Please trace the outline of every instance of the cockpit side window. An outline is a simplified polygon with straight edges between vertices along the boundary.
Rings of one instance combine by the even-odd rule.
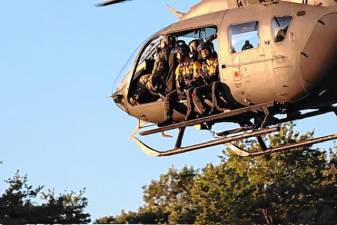
[[[274,17],[272,21],[272,33],[274,42],[280,42],[284,40],[288,31],[289,26],[291,22],[292,18],[291,16],[285,16],[281,17]]]
[[[259,35],[259,24],[258,20],[253,22],[249,22],[240,24],[232,25],[229,28],[229,35],[231,43],[230,52],[233,53],[237,53],[245,51],[249,49],[258,48],[260,42]]]

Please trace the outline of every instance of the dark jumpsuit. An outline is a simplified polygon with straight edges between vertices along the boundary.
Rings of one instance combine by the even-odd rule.
[[[197,61],[193,61],[187,58],[184,62],[179,63],[175,71],[175,79],[176,89],[167,94],[165,101],[165,120],[172,120],[173,112],[173,107],[177,100],[186,97],[187,101],[187,117],[193,111],[193,107],[191,95],[193,90],[197,84],[201,67],[200,63]]]
[[[139,80],[137,87],[136,93],[132,99],[136,104],[145,102],[139,102],[144,100],[149,93],[153,95],[158,95],[165,96],[166,80],[168,75],[169,69],[168,59],[172,47],[167,47],[163,49],[158,48],[153,68],[151,74],[143,75]]]
[[[218,96],[217,96],[220,88],[219,85],[220,85],[219,80],[219,66],[217,57],[212,56],[207,59],[202,61],[200,75],[202,82],[203,80],[203,85],[200,86],[194,89],[193,94],[193,102],[195,107],[199,114],[205,114],[207,111],[208,106],[205,102],[205,99],[209,99],[211,100],[213,105],[212,110],[213,112],[217,107],[218,109],[218,101],[217,103]]]
[[[151,78],[151,82],[154,87],[155,87],[157,91],[163,95],[165,94],[166,84],[166,80],[168,76],[169,70],[169,58],[171,49],[170,45],[169,47],[163,49],[159,49],[157,53]]]

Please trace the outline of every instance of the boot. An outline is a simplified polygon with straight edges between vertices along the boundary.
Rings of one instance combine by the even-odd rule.
[[[174,122],[172,117],[170,117],[166,119],[162,122],[157,124],[159,128],[160,127],[164,127],[170,125]]]

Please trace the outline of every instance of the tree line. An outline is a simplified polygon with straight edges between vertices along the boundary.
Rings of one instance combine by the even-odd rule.
[[[221,162],[217,165],[210,164],[200,170],[188,167],[179,170],[172,168],[158,179],[143,187],[144,205],[135,212],[122,211],[120,215],[104,217],[96,220],[96,223],[165,224],[288,224],[337,224],[337,158],[336,149],[324,151],[310,147],[300,148],[290,152],[253,158],[244,158],[225,153],[221,158]],[[300,134],[295,132],[293,125],[289,124],[283,128],[279,134],[269,135],[270,145],[274,147],[307,139],[312,137],[313,133]],[[239,143],[240,147],[254,151],[258,150],[258,146],[255,140],[250,140]]]
[[[171,168],[157,179],[143,187],[143,193],[144,205],[134,212],[122,210],[120,214],[96,219],[94,223],[113,224],[229,224],[235,223],[246,224],[278,224],[283,223],[306,224],[337,224],[337,152],[335,147],[326,151],[308,146],[288,152],[251,158],[237,157],[229,151],[224,151],[218,164],[209,164],[200,170],[187,166],[181,169]],[[0,224],[67,224],[71,223],[84,224],[91,222],[90,214],[85,212],[88,202],[84,190],[78,193],[72,192],[56,195],[54,191],[50,190],[45,191],[43,186],[34,187],[28,183],[28,178],[17,173],[13,177],[7,180],[7,188],[4,192],[0,192]],[[280,133],[269,136],[269,144],[274,147],[307,139],[312,137],[313,133],[300,134],[294,131],[294,125],[290,124],[282,128]],[[240,147],[254,151],[258,150],[258,145],[254,139],[237,143]]]
[[[28,183],[28,179],[27,176],[22,176],[18,171],[14,176],[6,181],[8,188],[2,193],[0,193],[0,224],[71,224],[85,224],[91,222],[90,215],[84,211],[89,202],[84,195],[84,189],[78,193],[72,192],[56,195],[54,191],[49,189],[45,191],[43,186],[34,187]]]

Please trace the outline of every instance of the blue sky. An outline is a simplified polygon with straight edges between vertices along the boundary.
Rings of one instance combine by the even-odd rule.
[[[164,159],[151,158],[143,154],[128,138],[136,123],[135,119],[129,117],[108,99],[114,87],[115,78],[126,61],[139,44],[153,33],[177,19],[166,10],[165,4],[168,3],[184,11],[195,1],[189,0],[150,0],[138,0],[107,8],[97,8],[93,6],[97,2],[93,0],[75,1],[64,0],[52,1],[34,0],[30,1],[3,1],[0,10],[0,25],[1,29],[0,42],[0,100],[1,104],[0,117],[0,159],[4,162],[0,167],[0,192],[5,188],[4,180],[14,175],[17,168],[24,174],[28,174],[30,183],[56,189],[58,193],[68,190],[78,191],[86,186],[89,203],[88,209],[93,219],[103,216],[118,214],[121,209],[135,210],[142,205],[142,187],[174,165],[177,169],[187,164],[199,168],[210,162],[219,162],[217,156],[221,151],[221,147]],[[330,115],[302,122],[298,130],[309,130],[316,129],[318,135],[336,132],[335,128],[331,125],[334,117]],[[195,138],[202,139],[210,136],[192,131],[187,140],[191,143]],[[158,137],[150,139],[152,143],[160,142],[159,146],[165,146]]]

